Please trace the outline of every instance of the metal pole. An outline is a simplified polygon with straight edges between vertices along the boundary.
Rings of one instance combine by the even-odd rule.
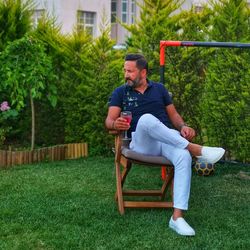
[[[160,81],[163,85],[165,82],[164,76],[165,70],[165,46],[160,44]]]
[[[168,46],[184,46],[205,47],[224,47],[229,48],[227,47],[234,48],[250,48],[250,43],[229,42],[209,42],[191,41],[160,41],[160,45],[163,46],[167,47]]]
[[[229,42],[210,42],[192,41],[160,41],[160,81],[163,85],[165,82],[164,76],[165,68],[165,47],[170,47],[168,46],[177,47],[181,46],[190,47],[215,47],[234,48],[250,48],[250,43]]]

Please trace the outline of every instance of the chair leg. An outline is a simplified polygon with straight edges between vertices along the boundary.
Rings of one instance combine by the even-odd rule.
[[[121,174],[121,186],[123,189],[123,186],[125,182],[127,176],[132,166],[132,165],[128,160],[125,165],[121,165],[123,166],[123,170]],[[117,191],[115,194],[115,199],[117,202]]]
[[[173,193],[174,187],[174,182],[172,178],[171,185],[171,195],[172,201],[174,201],[174,197]]]
[[[133,165],[129,162],[127,162],[126,166],[123,171],[122,174],[122,182],[121,180],[122,185],[122,187],[130,170],[132,166]]]
[[[173,168],[171,168],[167,171],[165,166],[165,171],[164,182],[162,186],[161,193],[162,193],[161,196],[161,200],[164,200],[165,198],[168,187],[170,186],[171,197],[172,199],[172,189],[173,177],[174,173],[173,172]]]
[[[116,194],[117,192],[118,207],[120,214],[123,215],[124,213],[124,205],[123,201],[122,186],[122,178],[121,174],[120,165],[118,162],[115,162],[116,170],[116,183],[117,189]]]

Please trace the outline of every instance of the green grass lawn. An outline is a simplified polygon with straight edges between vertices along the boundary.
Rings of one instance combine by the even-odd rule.
[[[196,237],[180,237],[168,228],[168,221],[171,215],[172,210],[156,209],[126,209],[124,217],[119,214],[114,200],[115,184],[115,178],[113,158],[93,158],[22,166],[0,171],[0,249],[137,249],[245,249],[250,249],[250,166],[218,164],[214,176],[202,177],[193,174],[190,204],[190,209],[186,215],[187,220],[196,230]],[[157,187],[161,181],[159,169],[138,167],[133,170],[127,184],[141,186],[151,184]]]

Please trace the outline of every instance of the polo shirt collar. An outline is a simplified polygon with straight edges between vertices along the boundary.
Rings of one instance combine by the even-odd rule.
[[[153,86],[153,82],[147,78],[148,79],[146,79],[148,84],[148,88],[151,88]],[[125,82],[125,87],[129,90],[133,90],[133,88],[126,83]]]

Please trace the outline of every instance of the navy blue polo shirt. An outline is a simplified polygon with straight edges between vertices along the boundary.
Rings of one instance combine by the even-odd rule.
[[[172,100],[167,90],[163,84],[150,81],[148,81],[148,87],[143,94],[135,90],[127,84],[122,85],[114,90],[109,100],[109,106],[116,106],[120,107],[122,111],[131,111],[132,115],[131,128],[130,126],[129,134],[134,131],[135,131],[137,123],[140,117],[144,114],[149,113],[153,115],[159,119],[163,123],[172,129],[172,125],[168,116],[166,112],[166,106],[172,104]]]

